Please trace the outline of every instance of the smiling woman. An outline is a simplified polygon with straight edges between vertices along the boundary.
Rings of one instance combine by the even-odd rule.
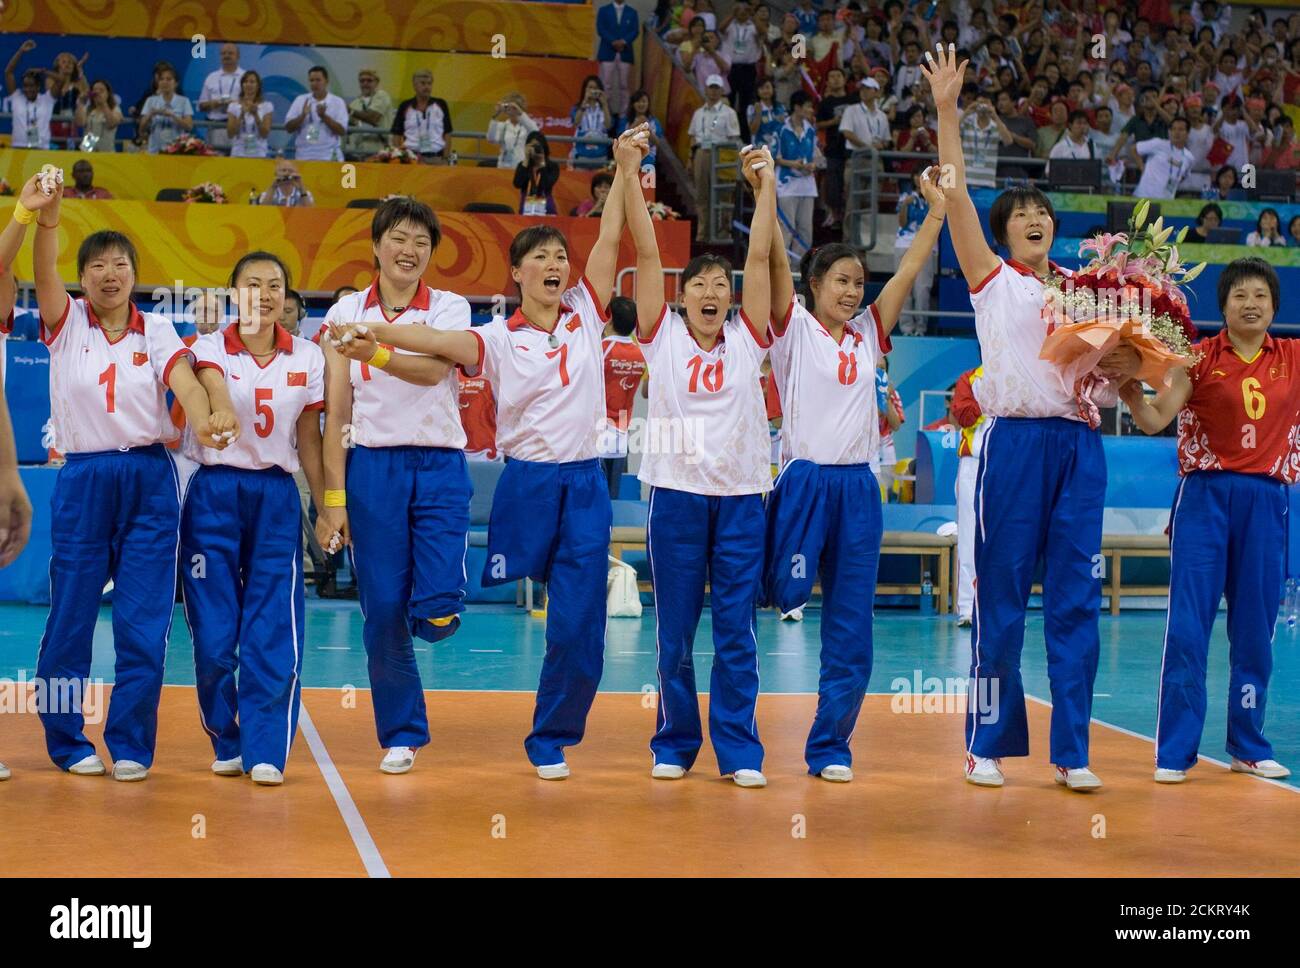
[[[977,581],[973,639],[972,688],[991,689],[999,708],[977,719],[974,708],[967,714],[965,774],[968,781],[981,786],[1002,786],[1001,757],[1028,755],[1028,738],[1020,664],[1028,596],[1041,548],[1047,563],[1043,609],[1053,698],[1051,755],[1057,782],[1077,791],[1098,788],[1102,782],[1088,769],[1089,720],[1100,645],[1098,626],[1101,575],[1093,567],[1099,559],[1106,474],[1100,438],[1080,417],[1073,389],[1040,354],[1048,328],[1041,321],[1045,284],[1055,275],[1069,275],[1048,259],[1055,232],[1051,202],[1035,188],[1011,188],[995,201],[989,220],[995,241],[1011,253],[1005,262],[989,247],[967,188],[957,105],[967,65],[941,43],[924,68],[939,113],[939,151],[954,247],[971,295],[984,367],[979,402],[990,422],[980,459],[975,499],[980,515],[975,554]],[[1097,394],[1099,407],[1115,405],[1114,384]]]

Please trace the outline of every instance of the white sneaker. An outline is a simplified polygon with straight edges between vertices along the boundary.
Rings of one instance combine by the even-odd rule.
[[[818,775],[823,779],[832,782],[845,783],[853,781],[853,773],[850,767],[846,765],[831,765],[822,769]]]
[[[802,606],[781,614],[781,621],[803,622],[804,618],[804,614]]]
[[[768,784],[766,778],[760,771],[747,769],[736,770],[732,777],[734,783],[738,786],[748,788],[755,788],[764,787]]]
[[[283,783],[283,775],[281,771],[272,765],[263,763],[255,765],[250,773],[253,783],[260,785],[279,785]]]
[[[0,763],[0,782],[9,779],[11,775],[11,771],[2,763]]]
[[[1054,778],[1056,783],[1075,791],[1090,791],[1102,787],[1102,782],[1088,767],[1069,769],[1057,766],[1055,770]]]
[[[103,761],[95,754],[91,754],[69,767],[68,772],[75,775],[90,776],[103,776],[106,771]]]
[[[221,776],[241,776],[243,773],[242,757],[237,757],[227,760],[215,760],[211,767],[211,771],[215,774]]]
[[[393,775],[404,774],[412,769],[417,750],[416,748],[402,746],[390,748],[382,759],[380,768],[382,772]]]
[[[1158,783],[1169,784],[1175,784],[1184,782],[1187,777],[1187,771],[1161,768],[1156,768],[1154,772],[1154,781]]]
[[[957,626],[960,628],[968,628],[972,626],[972,615],[960,615],[957,621]]]
[[[683,778],[687,772],[686,769],[678,765],[666,763],[656,763],[652,768],[651,776],[656,779],[675,780]]]
[[[1240,760],[1234,757],[1231,764],[1231,772],[1245,773],[1272,779],[1280,779],[1290,776],[1290,770],[1283,766],[1275,760],[1249,761]]]
[[[148,769],[136,761],[122,760],[114,763],[112,774],[114,780],[122,782],[136,782],[145,780],[148,776]]]
[[[982,757],[969,753],[966,758],[965,775],[967,782],[977,785],[989,787],[1002,787],[1006,779],[1000,769],[1000,759]]]
[[[539,778],[546,780],[562,780],[569,777],[570,771],[566,763],[561,762],[556,764],[537,766],[536,768]]]

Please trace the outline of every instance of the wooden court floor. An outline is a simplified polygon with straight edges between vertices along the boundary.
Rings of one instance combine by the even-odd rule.
[[[1030,702],[1031,757],[1005,762],[1008,784],[1000,790],[974,788],[960,780],[960,715],[895,713],[889,695],[868,696],[854,739],[856,782],[839,786],[806,775],[800,755],[816,696],[763,694],[758,720],[767,751],[768,788],[745,791],[718,777],[709,748],[682,782],[652,781],[647,743],[655,720],[640,694],[600,693],[583,744],[569,751],[570,780],[538,781],[521,750],[531,717],[530,693],[428,692],[432,742],[406,776],[382,775],[367,691],[347,709],[337,688],[304,690],[306,716],[280,789],[210,774],[211,749],[198,721],[193,687],[165,687],[157,760],[149,781],[131,784],[67,775],[45,757],[39,721],[34,715],[6,715],[0,745],[14,778],[0,785],[0,876],[513,876],[517,875],[1210,876],[1293,875],[1300,870],[1300,792],[1202,761],[1180,788],[1153,784],[1151,742],[1101,724],[1093,727],[1093,766],[1107,786],[1094,794],[1073,794],[1053,784],[1046,749],[1049,708]]]

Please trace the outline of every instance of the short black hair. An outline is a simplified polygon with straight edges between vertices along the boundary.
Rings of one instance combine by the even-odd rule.
[[[1170,129],[1175,123],[1182,122],[1187,129],[1190,130],[1190,123],[1188,119],[1185,115],[1179,114],[1169,121],[1168,125]]]
[[[801,285],[810,313],[815,309],[815,298],[812,287],[813,280],[823,278],[836,261],[846,258],[853,259],[863,266],[864,280],[870,277],[869,269],[856,249],[845,243],[829,243],[809,250],[803,254],[800,264]]]
[[[724,257],[709,253],[704,253],[693,258],[688,262],[681,275],[681,285],[683,289],[689,281],[715,267],[722,269],[726,276],[730,286],[732,277],[732,266],[729,260]]]
[[[810,96],[806,91],[798,90],[791,95],[789,107],[790,111],[792,112],[811,100]]]
[[[1235,260],[1227,265],[1221,272],[1218,283],[1217,292],[1220,313],[1222,314],[1232,289],[1236,286],[1248,280],[1257,279],[1264,281],[1269,288],[1272,301],[1272,308],[1276,312],[1280,304],[1280,286],[1277,274],[1273,266],[1261,258],[1252,256]]]
[[[630,336],[637,327],[637,311],[635,302],[631,298],[623,296],[615,296],[610,302],[608,309],[612,327],[619,336]]]
[[[231,272],[228,285],[232,289],[236,288],[238,278],[246,266],[254,262],[270,262],[276,264],[281,271],[286,291],[291,291],[292,282],[289,271],[279,256],[264,250],[255,250],[244,255],[235,264]]]
[[[517,268],[531,251],[538,247],[548,243],[556,242],[564,246],[567,254],[568,246],[567,239],[560,230],[549,225],[534,225],[517,233],[511,243],[509,251],[511,268]]]
[[[1006,226],[1010,217],[1017,208],[1040,204],[1047,210],[1055,228],[1056,222],[1054,207],[1046,194],[1036,187],[1030,186],[1015,186],[1004,191],[995,200],[989,211],[989,225],[997,244],[1007,248]]]
[[[359,291],[355,286],[345,285],[337,288],[334,291],[331,298],[332,303],[340,300],[344,295],[354,293]]]
[[[1203,225],[1206,217],[1211,214],[1217,215],[1221,223],[1223,219],[1223,212],[1220,206],[1214,203],[1209,203],[1202,207],[1196,218],[1196,225]]]
[[[410,196],[398,195],[385,200],[375,211],[371,226],[372,242],[377,244],[385,233],[405,221],[409,221],[425,229],[430,235],[432,249],[436,249],[440,243],[441,235],[440,224],[435,213],[428,205]]]
[[[328,70],[320,65],[311,67],[308,72],[309,77],[312,73],[319,73],[323,75],[328,82],[329,76]]]
[[[602,170],[594,175],[591,182],[590,189],[591,193],[594,199],[596,188],[603,184],[612,187],[615,181],[614,173]]]
[[[1069,125],[1073,125],[1075,121],[1081,119],[1088,123],[1088,116],[1086,112],[1082,110],[1077,109],[1069,112],[1067,123]]]
[[[79,278],[83,274],[87,263],[114,249],[119,249],[128,257],[134,275],[138,270],[138,258],[135,246],[127,236],[119,232],[111,230],[101,230],[86,237],[79,247],[77,257],[77,270]]]
[[[1280,230],[1281,226],[1281,221],[1279,213],[1275,208],[1269,207],[1265,207],[1258,213],[1256,228],[1257,233],[1261,231],[1263,217],[1268,214],[1272,214]]]
[[[307,309],[305,301],[299,292],[291,288],[287,288],[285,292],[285,300],[292,299],[296,300],[298,307],[297,317],[300,322],[307,314]]]

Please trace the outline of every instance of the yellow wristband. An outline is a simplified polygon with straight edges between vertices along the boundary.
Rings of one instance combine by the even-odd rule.
[[[19,202],[16,202],[13,214],[13,220],[22,225],[27,225],[34,221],[36,217],[36,212],[28,209]]]
[[[367,362],[367,365],[373,367],[380,369],[384,369],[390,360],[391,352],[387,347],[380,345],[372,356]]]
[[[333,490],[327,489],[324,493],[324,506],[328,508],[344,508],[347,506],[346,495],[346,491],[342,489]]]

